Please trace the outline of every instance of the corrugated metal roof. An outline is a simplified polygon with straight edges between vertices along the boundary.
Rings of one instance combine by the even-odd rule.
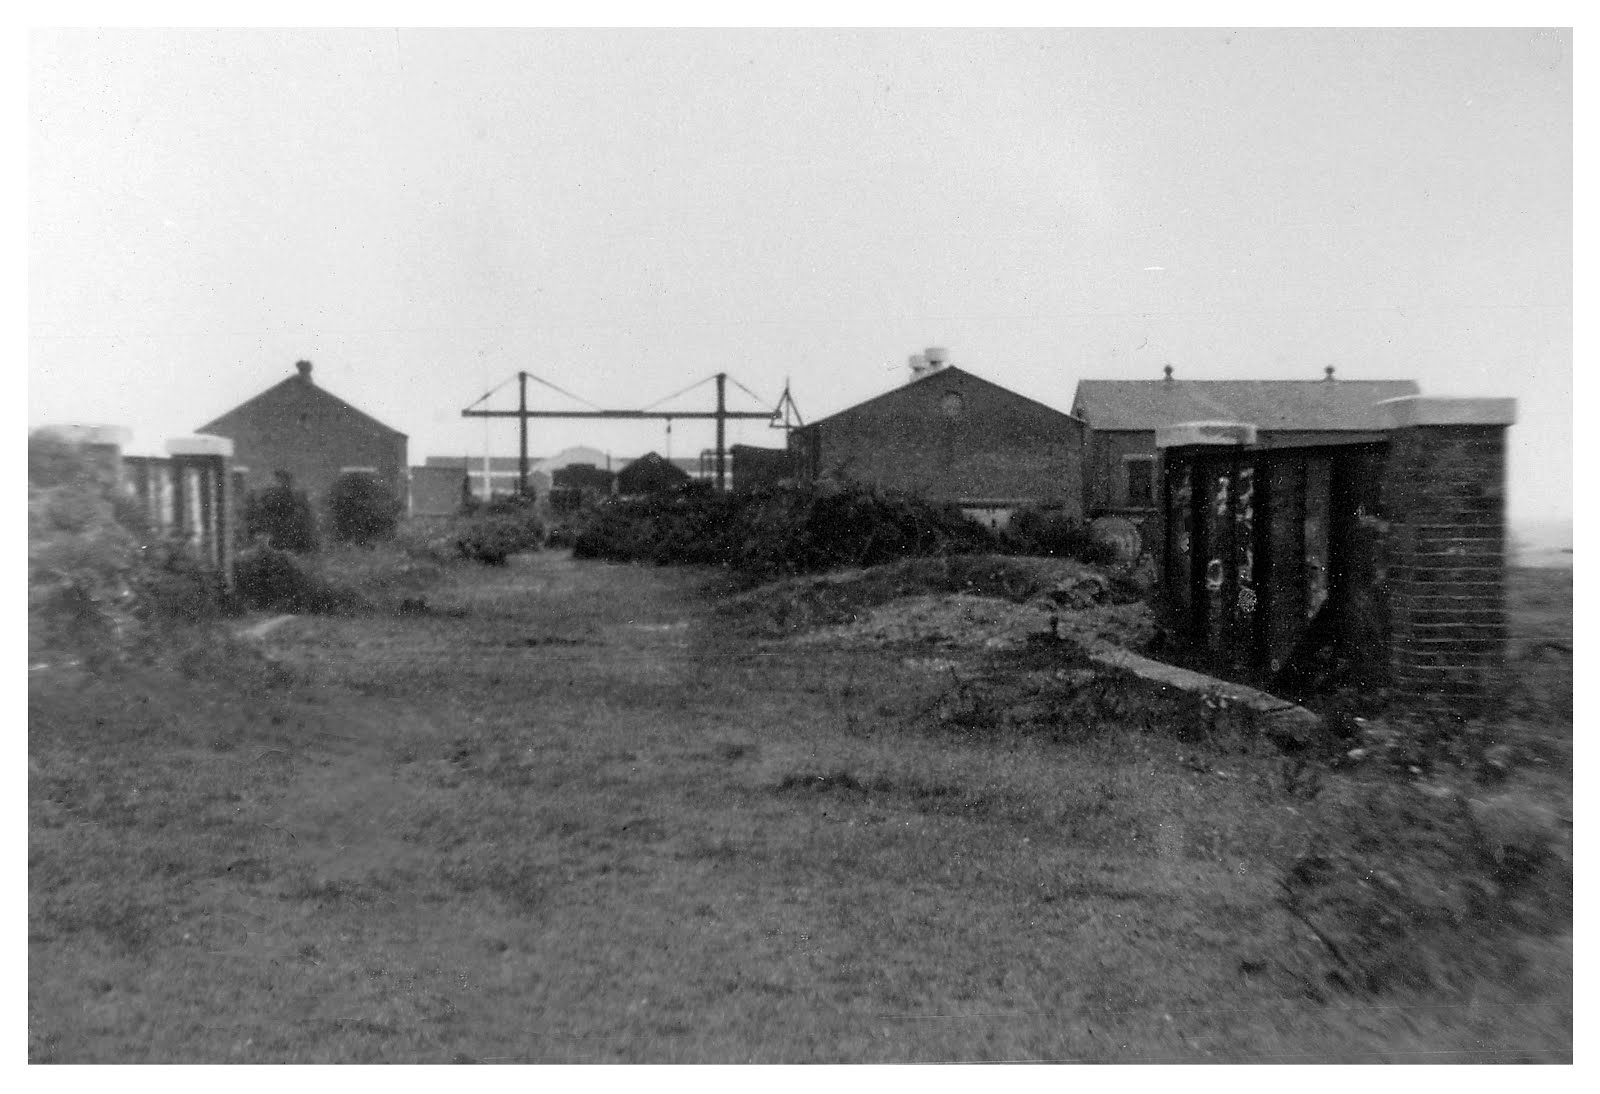
[[[1262,430],[1331,431],[1368,431],[1385,429],[1386,423],[1375,405],[1382,400],[1421,393],[1416,381],[1363,381],[1359,380],[1279,381],[1084,380],[1077,385],[1073,411],[1097,430],[1152,430],[1165,425],[1198,420],[1226,420],[1252,423]]]

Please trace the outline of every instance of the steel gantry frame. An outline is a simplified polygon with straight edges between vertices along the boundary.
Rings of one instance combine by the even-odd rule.
[[[787,386],[777,408],[765,412],[727,410],[726,403],[727,374],[719,372],[713,378],[716,383],[716,409],[704,411],[663,411],[651,409],[627,410],[596,408],[591,410],[573,411],[530,410],[527,401],[527,383],[533,380],[581,402],[589,402],[524,371],[516,373],[519,386],[518,408],[514,410],[486,410],[474,409],[496,392],[491,391],[461,412],[464,418],[516,418],[519,423],[518,493],[527,495],[528,465],[528,424],[530,420],[543,418],[568,419],[657,420],[716,420],[716,489],[726,490],[726,422],[731,419],[757,419],[773,422],[783,416],[787,422],[786,408],[794,407]],[[677,395],[682,394],[707,381],[701,381]]]

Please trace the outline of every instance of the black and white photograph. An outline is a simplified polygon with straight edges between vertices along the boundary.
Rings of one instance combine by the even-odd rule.
[[[27,1064],[976,1065],[1571,1065],[1574,1061],[1574,33],[1571,27],[32,26],[25,31],[27,528]]]

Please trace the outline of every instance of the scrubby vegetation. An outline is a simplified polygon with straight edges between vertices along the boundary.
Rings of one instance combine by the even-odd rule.
[[[372,474],[343,474],[335,483],[328,498],[331,533],[336,541],[364,545],[393,536],[404,507],[392,491]]]
[[[753,580],[881,564],[912,557],[946,557],[980,552],[1068,559],[1112,568],[1120,562],[1115,548],[1092,537],[1087,523],[1070,518],[1063,509],[1046,507],[1018,510],[1007,529],[993,532],[952,506],[935,503],[914,494],[840,481],[802,482],[786,481],[735,494],[720,495],[707,490],[688,489],[641,498],[606,502],[573,518],[571,540],[576,557],[631,562],[725,566]]]
[[[537,504],[531,499],[511,497],[495,500],[473,510],[455,536],[456,549],[461,557],[489,565],[504,565],[510,556],[539,548],[544,542],[544,527]]]
[[[990,533],[954,508],[936,505],[915,496],[850,483],[788,483],[766,486],[741,495],[688,491],[609,503],[599,507],[574,542],[575,557],[668,564],[724,565],[757,579],[851,566],[868,566],[914,556],[936,556],[979,551],[991,545]]]
[[[30,661],[76,660],[94,671],[163,660],[192,663],[196,651],[227,644],[218,626],[234,610],[216,573],[194,562],[180,547],[153,537],[135,506],[117,492],[109,470],[76,448],[46,435],[29,439],[29,627]]]
[[[291,476],[285,472],[278,472],[276,485],[248,494],[244,500],[242,520],[246,538],[251,541],[264,540],[267,545],[276,550],[304,554],[316,552],[320,546],[320,538],[313,508],[305,492],[295,489]]]
[[[326,580],[311,566],[301,562],[291,553],[266,546],[240,554],[235,566],[235,585],[237,594],[244,606],[251,609],[299,614],[354,614],[364,607],[364,601],[348,589],[341,588]]]
[[[1014,512],[1007,529],[999,536],[1001,546],[1011,553],[1073,559],[1103,566],[1113,566],[1122,561],[1115,547],[1094,537],[1087,522],[1071,518],[1064,509],[1047,507],[1027,507]]]

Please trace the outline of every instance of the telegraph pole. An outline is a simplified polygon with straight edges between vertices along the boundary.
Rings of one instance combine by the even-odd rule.
[[[725,435],[726,413],[725,399],[726,373],[719,372],[716,376],[717,408],[716,415],[716,488],[720,492],[725,490]]]
[[[528,374],[524,371],[519,371],[519,443],[518,488],[519,497],[525,498],[528,493],[528,428],[527,401],[527,384]]]

